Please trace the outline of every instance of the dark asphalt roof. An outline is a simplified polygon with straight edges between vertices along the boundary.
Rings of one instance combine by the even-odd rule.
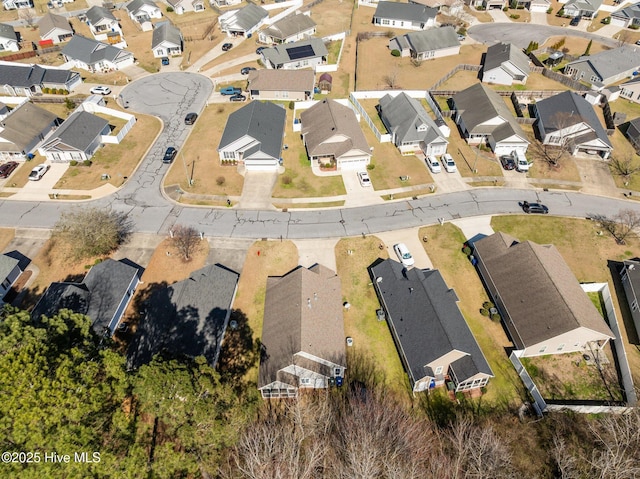
[[[429,7],[424,5],[409,3],[379,1],[374,14],[374,18],[401,20],[412,22],[425,22],[436,17],[437,13],[437,9]]]
[[[51,145],[56,139],[64,144],[77,149],[83,152],[108,125],[108,121],[100,117],[84,111],[76,111],[68,118],[63,123],[47,141],[45,145]]]
[[[72,36],[70,40],[61,52],[68,57],[90,65],[106,60],[113,62],[119,57],[128,56],[133,56],[131,52],[91,39],[76,34]]]
[[[152,49],[154,49],[165,41],[177,46],[182,45],[182,36],[180,30],[169,21],[155,23],[152,36]]]
[[[0,64],[0,84],[13,86],[29,88],[35,85],[41,85],[45,83],[54,83],[62,85],[78,75],[78,73],[70,70],[43,67],[39,65],[31,65],[15,63],[10,65],[4,64]]]

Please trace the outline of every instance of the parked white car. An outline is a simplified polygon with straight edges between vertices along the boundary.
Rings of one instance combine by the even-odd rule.
[[[358,172],[358,178],[361,185],[361,186],[365,187],[369,187],[371,186],[371,182],[369,176],[367,172]]]
[[[454,160],[450,154],[446,153],[441,157],[441,161],[445,168],[448,173],[453,173],[457,171],[457,167]]]
[[[41,179],[48,170],[50,165],[42,164],[33,168],[29,175],[28,179],[33,181],[37,181]]]
[[[401,262],[404,266],[414,266],[414,259],[406,245],[403,243],[399,243],[392,246],[395,252]]]
[[[111,93],[111,89],[109,87],[103,86],[97,86],[92,88],[91,87],[90,93],[93,94],[108,95]]]
[[[439,173],[442,171],[441,166],[439,162],[435,156],[431,155],[427,156],[425,161],[426,161],[428,167],[432,173]]]

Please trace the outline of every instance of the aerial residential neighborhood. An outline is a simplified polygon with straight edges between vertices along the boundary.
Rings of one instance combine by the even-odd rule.
[[[5,0],[0,15],[0,393],[1,477],[315,478],[338,477],[632,478],[640,476],[640,412],[636,387],[640,374],[640,4],[632,1],[377,0],[131,0],[120,4],[98,0]]]

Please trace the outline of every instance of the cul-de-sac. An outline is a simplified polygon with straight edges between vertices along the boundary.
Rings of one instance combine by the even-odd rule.
[[[14,478],[287,479],[512,479],[630,479],[640,477],[640,200],[640,4],[627,0],[243,0],[1,0],[0,27],[0,477]]]

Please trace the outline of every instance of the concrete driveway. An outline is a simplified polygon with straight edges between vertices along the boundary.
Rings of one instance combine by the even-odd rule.
[[[343,171],[341,174],[347,194],[345,202],[345,207],[353,207],[384,203],[384,200],[376,192],[373,186],[365,187],[362,186],[358,178],[357,171]]]
[[[251,239],[223,238],[207,238],[210,249],[206,264],[220,264],[240,274],[241,274],[249,248],[255,242]]]
[[[271,195],[278,176],[278,171],[246,171],[244,177],[243,190],[237,208],[242,209],[254,209],[273,210],[277,209],[272,205]]]
[[[423,239],[419,237],[418,228],[405,229],[381,233],[375,234],[381,240],[388,253],[389,257],[395,260],[399,260],[392,246],[398,243],[405,243],[414,258],[415,262],[414,267],[422,269],[432,269],[433,265],[423,246]]]
[[[335,252],[335,247],[340,238],[330,238],[328,239],[295,240],[294,243],[298,249],[299,259],[299,265],[303,266],[307,268],[317,263],[327,267],[334,271],[337,271]]]
[[[34,201],[50,200],[49,195],[55,193],[54,187],[69,167],[69,163],[53,163],[43,177],[38,181],[28,181],[26,185],[20,189],[21,190],[12,196],[15,199]],[[24,167],[32,167],[36,166],[35,164],[31,165],[28,162]]]
[[[442,173],[431,174],[437,188],[436,193],[444,193],[464,190],[470,187],[463,181],[463,180],[459,170],[449,174],[442,166]]]

